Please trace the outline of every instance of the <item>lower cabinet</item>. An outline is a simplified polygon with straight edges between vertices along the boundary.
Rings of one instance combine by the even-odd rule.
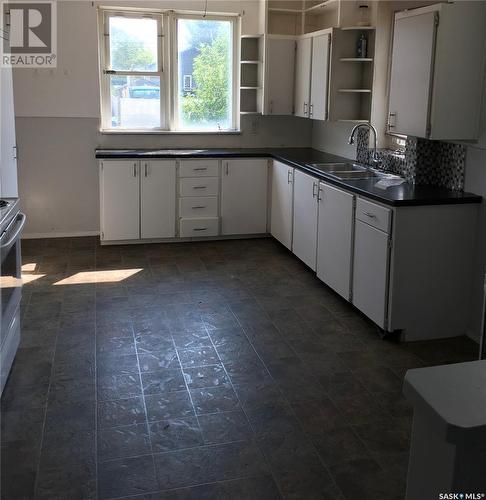
[[[272,171],[271,230],[271,235],[289,249],[292,247],[292,232],[293,210],[293,190],[294,168],[278,161],[273,161]]]
[[[268,180],[268,159],[239,159],[223,160],[222,170],[221,211],[221,234],[226,235],[259,234],[267,233],[267,202]]]
[[[111,241],[136,240],[142,238],[152,239],[161,238],[170,238],[175,236],[175,222],[176,164],[174,160],[166,160],[141,162],[136,160],[111,160],[100,162],[100,191],[101,241]]]
[[[111,241],[120,240],[134,240],[140,238],[140,162],[132,160],[110,160],[100,162],[100,212],[101,240]]]
[[[176,197],[176,164],[175,160],[159,160],[155,161],[147,161],[141,163],[141,196],[140,201],[141,219],[141,238],[175,238]]]
[[[351,299],[351,278],[354,220],[354,210],[355,196],[350,193],[320,182],[319,189],[319,212],[317,254],[317,276],[329,286],[347,300]]]
[[[318,227],[318,195],[319,183],[318,179],[314,177],[297,170],[294,175],[294,199],[293,222],[293,230],[292,249],[293,253],[312,269],[316,270],[317,233]]]
[[[383,231],[374,227],[360,220],[356,220],[354,246],[353,287],[353,304],[369,318],[382,328],[386,328],[386,317],[388,298],[389,250],[389,235]]]

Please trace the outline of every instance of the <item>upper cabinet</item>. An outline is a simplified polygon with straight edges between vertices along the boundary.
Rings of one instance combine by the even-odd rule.
[[[325,120],[327,116],[329,65],[330,44],[331,36],[330,31],[313,37],[308,36],[298,39],[296,50],[295,83],[294,104],[296,116],[306,117],[321,120]]]
[[[327,117],[328,87],[330,43],[331,35],[328,33],[313,37],[312,56],[311,87],[311,99],[309,113],[311,118],[318,120],[325,120]]]
[[[264,101],[264,114],[273,115],[292,115],[294,108],[293,98],[294,88],[295,38],[274,38],[267,35],[265,38],[265,54]]]
[[[312,38],[308,37],[297,40],[296,51],[295,76],[295,86],[294,101],[295,115],[302,117],[309,117],[310,91],[311,64],[312,62]]]
[[[478,138],[479,118],[484,68],[484,51],[486,15],[486,4],[482,2],[458,2],[453,4],[440,4],[395,14],[390,87],[388,126],[389,132],[439,140],[472,140]]]
[[[0,68],[0,107],[1,111],[0,144],[0,190],[2,198],[18,196],[17,173],[17,150],[15,128],[14,97],[13,91],[12,68],[5,65],[5,67]]]

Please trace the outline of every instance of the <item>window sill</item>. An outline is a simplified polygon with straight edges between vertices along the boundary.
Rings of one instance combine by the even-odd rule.
[[[99,129],[101,134],[112,135],[241,135],[241,130],[223,131],[179,131],[157,130],[131,130],[127,129],[123,130],[107,129]]]

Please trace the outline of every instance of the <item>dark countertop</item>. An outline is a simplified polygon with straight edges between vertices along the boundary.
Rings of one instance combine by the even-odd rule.
[[[350,161],[349,159],[310,148],[266,148],[256,149],[244,148],[241,149],[96,149],[96,159],[146,158],[163,158],[246,157],[270,157],[315,175],[329,183],[346,189],[353,192],[392,206],[415,206],[449,204],[482,203],[482,197],[471,193],[450,190],[445,188],[422,185],[415,185],[405,182],[397,186],[382,187],[378,179],[339,180],[311,165],[317,163]]]

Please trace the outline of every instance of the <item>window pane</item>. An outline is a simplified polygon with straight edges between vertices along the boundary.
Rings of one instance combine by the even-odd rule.
[[[156,128],[160,127],[160,77],[136,76],[117,76],[110,76],[111,116],[111,128]]]
[[[188,130],[221,129],[228,129],[232,127],[232,24],[228,21],[178,19],[177,23],[178,55],[178,115],[179,128]]]
[[[154,19],[146,19],[119,17],[109,17],[110,55],[111,69],[118,71],[158,71],[157,48],[157,21]]]

